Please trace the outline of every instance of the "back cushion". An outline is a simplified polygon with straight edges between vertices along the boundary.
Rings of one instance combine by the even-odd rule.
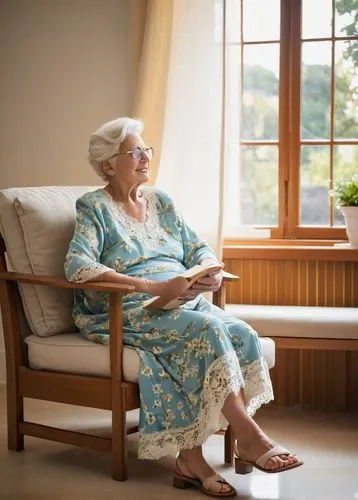
[[[75,200],[86,192],[98,188],[87,186],[20,188],[7,189],[0,192],[0,228],[6,244],[8,260],[13,271],[43,275],[64,276],[64,262],[70,240],[73,234],[75,222]],[[20,285],[20,291],[23,302],[25,313],[31,329],[34,334],[45,337],[75,330],[72,317],[73,291],[44,286],[32,285]]]

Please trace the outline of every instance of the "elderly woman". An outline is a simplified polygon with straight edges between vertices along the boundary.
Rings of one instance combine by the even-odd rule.
[[[247,324],[228,315],[205,299],[201,294],[205,290],[215,291],[221,286],[221,272],[200,280],[187,290],[173,279],[194,265],[217,262],[215,254],[185,222],[168,195],[156,188],[143,186],[149,179],[149,165],[154,153],[152,148],[145,145],[141,137],[143,126],[141,122],[130,118],[119,118],[103,125],[90,137],[88,157],[90,164],[106,183],[105,187],[86,194],[76,201],[77,218],[75,230],[66,259],[65,270],[68,279],[75,282],[104,281],[135,286],[135,291],[123,298],[124,342],[136,350],[141,360],[139,383],[141,397],[139,447],[139,458],[157,459],[168,453],[178,453],[174,474],[174,486],[181,488],[192,485],[212,496],[232,496],[237,493],[228,483],[214,472],[202,455],[202,444],[225,423],[230,422],[236,437],[237,471],[245,473],[255,467],[266,472],[281,472],[298,466],[303,463],[294,455],[272,442],[251,417],[259,407],[272,399],[272,388],[266,363],[262,355],[256,332]],[[81,332],[91,341],[106,344],[109,340],[108,296],[100,292],[76,291],[73,319]],[[157,310],[143,308],[142,302],[152,296],[171,294],[174,286],[178,295],[185,296],[187,302],[177,309]]]

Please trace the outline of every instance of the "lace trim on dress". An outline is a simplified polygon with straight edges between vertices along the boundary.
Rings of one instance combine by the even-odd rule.
[[[272,387],[265,360],[262,358],[247,365],[241,369],[235,352],[228,353],[214,361],[208,369],[205,377],[201,400],[201,405],[198,418],[190,426],[151,433],[140,433],[138,455],[140,459],[158,459],[167,454],[176,454],[181,449],[189,449],[202,444],[213,434],[228,423],[222,415],[221,410],[228,395],[233,392],[237,394],[245,386],[245,395],[248,402],[248,411],[251,416],[263,404],[273,399]]]
[[[124,228],[131,238],[136,239],[144,246],[149,249],[154,251],[156,250],[165,243],[165,236],[166,234],[160,224],[156,203],[157,197],[155,191],[142,191],[144,197],[147,201],[148,205],[147,208],[146,219],[144,223],[141,222],[127,214],[120,203],[114,201],[110,194],[106,191],[102,190],[109,200],[111,210],[116,218]]]
[[[92,280],[96,278],[102,274],[108,271],[113,271],[113,269],[99,263],[91,263],[90,265],[79,268],[76,272],[71,275],[71,282],[83,283]]]
[[[250,416],[253,416],[263,403],[265,404],[274,399],[272,385],[267,364],[264,358],[260,358],[259,360],[249,363],[241,369],[245,380],[245,397],[248,402],[247,407],[247,411]],[[266,399],[268,395],[269,399]]]

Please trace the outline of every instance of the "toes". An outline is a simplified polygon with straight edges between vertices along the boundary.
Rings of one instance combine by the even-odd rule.
[[[270,470],[275,470],[281,467],[282,467],[282,460],[278,456],[276,457],[272,457],[269,461],[268,465]]]
[[[298,457],[296,455],[292,454],[288,455],[280,455],[280,458],[284,461],[289,463],[290,465],[295,463],[298,462]]]
[[[276,457],[272,457],[270,469],[274,469],[283,468],[298,462],[298,457],[295,455],[280,455]]]
[[[271,458],[266,466],[271,470],[276,470],[280,468],[284,468],[286,466],[290,465],[290,461],[289,461],[287,456],[285,455],[279,455],[281,456],[276,456]]]

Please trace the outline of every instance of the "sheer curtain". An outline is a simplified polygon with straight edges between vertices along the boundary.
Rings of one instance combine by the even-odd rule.
[[[203,0],[176,0],[174,6],[173,27],[167,96],[167,101],[161,160],[156,184],[173,195],[175,202],[187,221],[217,252],[219,257],[221,252],[221,233],[223,210],[222,204],[223,194],[223,64],[222,26],[224,2]]]
[[[144,141],[154,147],[156,153],[151,165],[152,182],[156,179],[161,153],[164,123],[167,106],[167,84],[169,75],[168,71],[171,54],[171,43],[173,27],[173,18],[174,0],[131,0],[131,21],[130,25],[131,35],[131,78],[134,83],[133,110],[132,116],[143,119],[145,126],[143,137]]]
[[[163,131],[160,140],[161,151],[158,171],[151,172],[156,186],[168,192],[173,198],[177,207],[194,230],[215,249],[219,258],[221,257],[224,198],[224,175],[227,146],[227,110],[225,70],[226,64],[225,24],[226,0],[160,0],[154,1],[148,0],[145,23],[146,27],[140,65],[143,70],[146,63],[148,80],[138,80],[140,92],[146,94],[147,100],[151,107],[151,113],[145,114],[146,108],[137,104],[134,115],[144,118],[146,129],[157,128],[156,111],[159,121],[163,120]],[[156,91],[150,96],[150,78],[157,80],[157,72],[161,73],[165,90],[161,97]],[[170,3],[171,33],[162,30],[162,39],[157,35],[161,32],[158,26],[164,21]],[[157,31],[152,27],[153,20],[148,9],[152,3],[157,3]],[[167,42],[168,58],[154,57],[157,49]],[[151,63],[148,67],[148,53],[152,53]],[[148,30],[152,32],[152,37],[148,37]],[[149,42],[153,46],[145,47]]]

